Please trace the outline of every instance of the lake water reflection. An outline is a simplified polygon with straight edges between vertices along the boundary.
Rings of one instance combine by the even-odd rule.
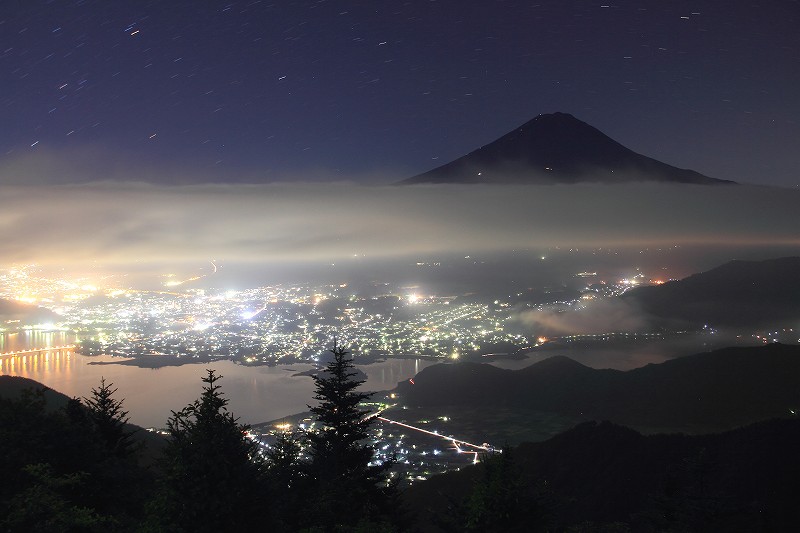
[[[132,422],[145,427],[163,427],[172,410],[178,410],[200,396],[202,384],[201,379],[209,367],[222,376],[222,391],[230,401],[229,409],[244,422],[257,423],[271,420],[306,410],[309,403],[313,403],[313,381],[308,377],[295,375],[313,367],[301,364],[271,367],[247,367],[228,361],[151,369],[116,364],[98,365],[89,363],[115,361],[111,356],[87,357],[68,350],[38,352],[10,357],[0,357],[0,374],[17,375],[33,379],[69,396],[87,396],[103,377],[119,389],[118,397],[122,398]],[[395,359],[358,367],[369,377],[363,390],[384,390],[393,388],[397,382],[411,377],[434,362],[428,360],[409,358]],[[15,345],[14,349],[31,348],[31,344],[25,345],[5,334],[5,346]],[[57,346],[70,339],[58,339]]]
[[[68,332],[56,331],[22,330],[23,331],[8,333],[0,333],[0,354],[8,352],[20,350],[37,349],[54,346],[61,346],[73,344],[75,340],[74,334]]]

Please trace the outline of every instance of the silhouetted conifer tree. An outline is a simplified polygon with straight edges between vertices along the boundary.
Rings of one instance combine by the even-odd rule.
[[[90,470],[91,475],[92,502],[99,511],[117,516],[120,528],[133,529],[133,525],[141,520],[148,493],[152,491],[154,477],[152,473],[138,464],[144,448],[144,441],[134,439],[135,431],[130,429],[128,413],[123,407],[123,400],[113,397],[117,392],[112,383],[107,383],[102,377],[99,387],[93,388],[90,397],[85,397],[80,401],[73,398],[66,407],[67,416],[77,428],[84,428],[91,436],[98,450]]]
[[[151,507],[151,528],[155,530],[198,532],[235,531],[256,526],[260,521],[260,513],[263,508],[262,466],[255,443],[244,434],[250,427],[242,424],[225,408],[229,400],[223,398],[218,381],[222,378],[209,369],[202,381],[206,384],[200,398],[180,411],[173,413],[167,424],[169,441],[165,451],[164,478],[159,497]]]
[[[129,421],[128,411],[122,409],[123,400],[117,400],[114,396],[117,390],[112,383],[106,384],[105,379],[101,378],[100,386],[92,389],[90,398],[83,398],[83,402],[86,406],[88,411],[88,418],[109,454],[119,457],[129,456],[134,450],[133,432],[125,428]]]
[[[391,530],[390,509],[394,486],[387,486],[386,475],[387,465],[373,464],[373,448],[367,444],[367,430],[373,420],[367,417],[369,412],[359,405],[371,395],[355,391],[364,381],[357,378],[353,363],[346,350],[335,345],[331,351],[333,359],[322,372],[314,376],[317,405],[309,408],[316,416],[317,430],[309,433],[311,462],[309,470],[313,486],[309,503],[312,510],[311,516],[315,526],[331,530],[351,530],[355,528],[366,530]]]

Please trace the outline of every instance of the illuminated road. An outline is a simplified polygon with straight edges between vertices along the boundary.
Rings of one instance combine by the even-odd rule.
[[[267,310],[267,303],[265,302],[262,308],[253,311],[249,311],[244,313],[240,316],[246,320],[248,320],[253,319],[261,313]]]
[[[448,441],[453,444],[458,453],[469,454],[473,454],[473,463],[477,463],[480,452],[497,452],[499,451],[486,444],[481,445],[470,443],[466,441],[447,436],[431,431],[404,423],[392,420],[376,414],[375,418],[388,423],[400,426]],[[465,450],[461,447],[474,449],[472,450]]]

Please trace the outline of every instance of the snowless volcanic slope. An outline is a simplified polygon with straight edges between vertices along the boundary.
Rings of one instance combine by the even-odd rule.
[[[591,182],[616,183],[634,181],[647,181],[701,184],[730,184],[734,182],[712,178],[691,170],[677,168],[632,151],[591,126],[566,113],[542,114],[497,140],[449,163],[401,182],[401,184],[434,183],[480,183],[537,184]]]

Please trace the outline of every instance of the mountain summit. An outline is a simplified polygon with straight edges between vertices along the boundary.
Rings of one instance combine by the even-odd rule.
[[[688,169],[680,169],[632,151],[591,126],[566,113],[541,114],[497,140],[451,162],[419,175],[403,180],[400,184],[435,183],[471,183],[536,184],[589,182],[614,183],[636,181],[649,181],[700,184],[730,184],[734,182],[712,178]]]

